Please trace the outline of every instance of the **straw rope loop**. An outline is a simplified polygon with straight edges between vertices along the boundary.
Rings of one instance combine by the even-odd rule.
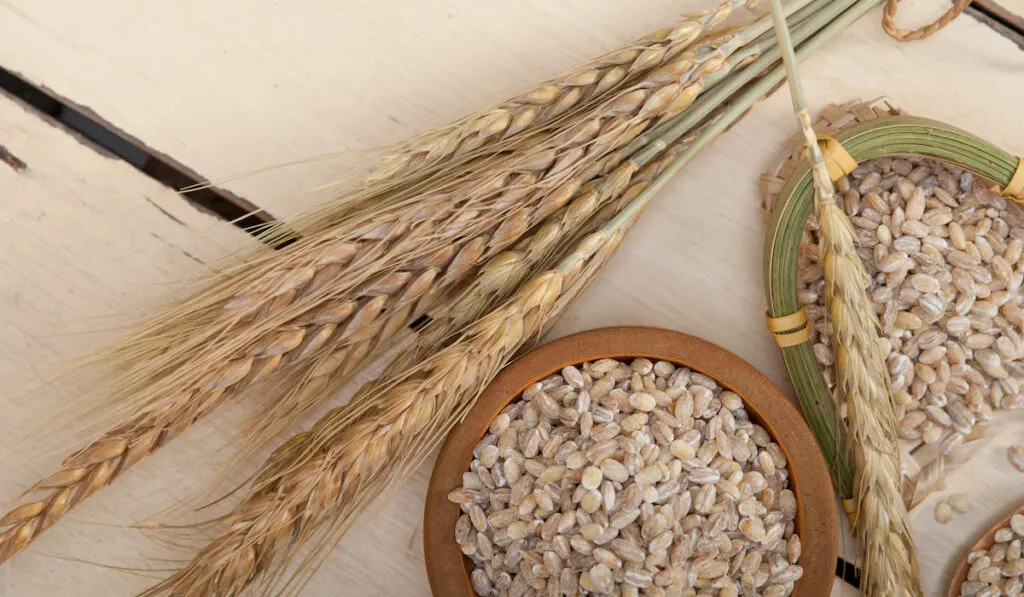
[[[953,6],[933,23],[914,30],[902,29],[896,25],[895,18],[900,0],[887,0],[883,10],[882,25],[887,34],[898,41],[904,42],[925,39],[943,28],[962,13],[972,0],[955,0]]]

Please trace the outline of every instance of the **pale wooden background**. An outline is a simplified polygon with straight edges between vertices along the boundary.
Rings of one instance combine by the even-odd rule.
[[[0,65],[79,103],[156,149],[214,179],[310,156],[379,147],[461,116],[663,25],[685,10],[711,6],[711,0],[512,0],[372,0],[284,2],[269,0],[156,3],[128,1],[0,0]],[[101,153],[7,98],[0,96],[0,143],[29,165],[22,173],[0,164],[0,449],[0,503],[6,503],[55,464],[81,433],[64,401],[74,396],[75,385],[41,386],[59,366],[116,338],[119,327],[183,291],[180,286],[252,242],[240,231],[197,211],[168,189]],[[777,92],[695,160],[665,191],[604,273],[550,335],[615,324],[657,325],[696,334],[734,351],[790,392],[780,357],[763,327],[761,256],[763,232],[756,181],[794,129],[788,96]],[[883,36],[876,11],[806,63],[804,73],[812,105],[886,95],[909,112],[957,124],[1013,151],[1024,152],[1024,54],[1011,42],[966,16],[929,41],[901,46]],[[126,525],[151,518],[206,487],[230,454],[229,433],[254,405],[238,404],[217,414],[104,490],[14,561],[0,568],[0,596],[133,595],[152,579],[99,566],[166,567],[158,558],[179,557]],[[428,595],[421,546],[422,501],[429,473],[429,462],[386,504],[358,524],[315,577],[304,595]],[[950,479],[950,490],[971,491],[976,506],[944,527],[932,521],[932,500],[913,515],[929,595],[939,595],[964,545],[1024,497],[1024,485],[1002,456],[1008,443],[1024,440],[1024,432],[1009,428],[976,462]],[[368,162],[356,154],[227,182],[225,186],[277,215],[290,215],[326,195],[296,195]],[[904,18],[924,20],[945,8],[943,1],[908,1]],[[41,439],[24,437],[53,417],[60,421]],[[1003,3],[1024,13],[1024,0]],[[854,595],[839,582],[834,594]]]

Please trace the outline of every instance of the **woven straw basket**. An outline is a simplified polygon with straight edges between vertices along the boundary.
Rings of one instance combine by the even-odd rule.
[[[803,138],[797,135],[786,144],[785,159],[761,180],[763,207],[770,213],[764,258],[769,327],[779,345],[803,411],[832,467],[835,481],[843,498],[849,498],[853,472],[837,455],[843,453],[842,439],[826,430],[835,428],[835,411],[829,384],[811,349],[819,333],[808,323],[798,299],[798,256],[807,221],[813,207],[813,190],[808,162],[802,158]],[[814,126],[834,180],[855,168],[857,163],[876,158],[911,154],[943,161],[972,172],[998,186],[1003,194],[1018,201],[1024,200],[1024,168],[1018,158],[970,134],[940,122],[908,116],[885,99],[827,106]],[[938,441],[928,444],[918,441],[900,440],[904,480],[904,500],[910,509],[920,503],[930,492],[938,487],[947,473],[966,462],[995,432],[995,424],[979,422],[968,437],[947,429]]]

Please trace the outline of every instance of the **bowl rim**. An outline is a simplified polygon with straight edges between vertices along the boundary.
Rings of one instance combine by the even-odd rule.
[[[449,492],[460,485],[462,473],[468,469],[474,447],[486,433],[493,418],[531,384],[567,366],[604,358],[647,358],[672,362],[711,377],[724,387],[739,394],[752,419],[763,425],[787,457],[791,488],[796,496],[798,508],[796,527],[802,543],[804,576],[798,581],[792,594],[805,597],[830,594],[838,552],[838,512],[827,466],[811,432],[792,402],[763,374],[741,358],[712,343],[687,334],[661,328],[629,326],[598,328],[566,336],[533,349],[504,368],[490,383],[461,423],[451,430],[442,447],[430,478],[424,512],[424,555],[431,591],[436,597],[473,596],[467,563],[452,530],[461,510],[446,499]]]
[[[975,543],[962,552],[961,558],[950,579],[947,591],[947,597],[958,597],[961,593],[961,584],[966,582],[971,566],[968,560],[969,555],[974,551],[982,549],[989,550],[995,543],[995,535],[998,530],[1005,527],[1010,527],[1010,522],[1013,516],[1024,513],[1024,504],[1014,508],[1007,514],[983,533]]]

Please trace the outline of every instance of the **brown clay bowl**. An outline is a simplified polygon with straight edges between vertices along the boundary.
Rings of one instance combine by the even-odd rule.
[[[635,327],[617,327],[592,330],[561,338],[535,349],[508,366],[491,382],[462,423],[451,431],[440,451],[429,486],[425,508],[424,541],[426,568],[434,597],[472,597],[474,593],[469,578],[472,563],[462,553],[454,538],[454,528],[460,512],[458,506],[447,501],[447,493],[461,485],[462,473],[468,469],[474,447],[485,434],[493,418],[529,385],[570,365],[603,358],[643,357],[672,362],[709,376],[741,397],[752,420],[763,426],[781,447],[787,458],[791,476],[790,483],[798,504],[796,527],[802,541],[804,577],[796,583],[794,594],[803,597],[827,596],[831,591],[838,550],[838,519],[830,476],[810,430],[788,398],[762,374],[742,359],[715,345],[692,336],[664,329]]]
[[[960,589],[962,583],[966,581],[970,569],[970,565],[967,560],[970,553],[976,550],[983,549],[987,550],[995,544],[994,536],[997,530],[1009,526],[1011,518],[1017,514],[1024,514],[1024,504],[1010,512],[992,527],[972,546],[964,552],[960,563],[954,574],[947,593],[947,597],[957,597],[961,594]]]

